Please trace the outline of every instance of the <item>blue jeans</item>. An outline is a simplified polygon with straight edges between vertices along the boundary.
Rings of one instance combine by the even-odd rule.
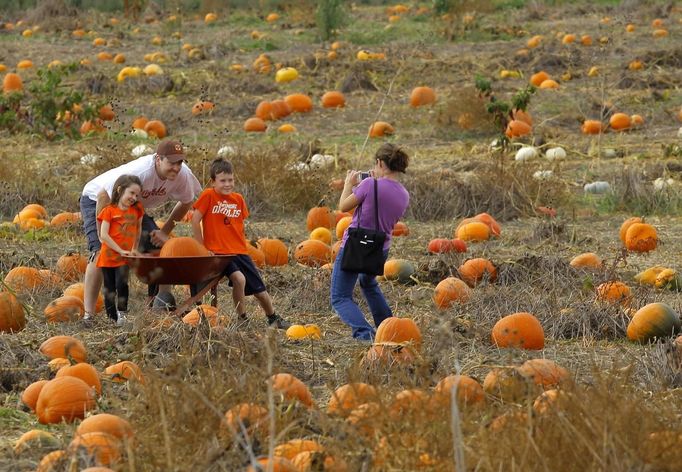
[[[386,301],[375,276],[344,271],[341,267],[341,262],[343,258],[343,247],[337,255],[333,268],[330,293],[332,306],[343,322],[351,327],[353,337],[357,339],[368,340],[374,339],[376,331],[366,320],[364,315],[357,304],[353,299],[353,290],[359,278],[361,291],[366,300],[373,317],[376,328],[385,319],[392,316],[392,312]],[[388,249],[384,253],[384,261],[388,255]]]

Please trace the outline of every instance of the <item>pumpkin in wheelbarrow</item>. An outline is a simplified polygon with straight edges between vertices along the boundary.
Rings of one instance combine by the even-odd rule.
[[[170,238],[163,246],[160,251],[160,257],[185,257],[208,256],[210,255],[209,251],[200,243],[195,239],[191,237],[177,237],[173,238]]]

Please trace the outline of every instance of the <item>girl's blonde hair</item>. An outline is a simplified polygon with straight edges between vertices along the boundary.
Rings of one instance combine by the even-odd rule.
[[[113,187],[111,200],[111,204],[116,205],[118,204],[121,197],[127,188],[135,184],[142,188],[142,184],[138,176],[132,175],[128,175],[124,174],[119,177],[115,182]]]

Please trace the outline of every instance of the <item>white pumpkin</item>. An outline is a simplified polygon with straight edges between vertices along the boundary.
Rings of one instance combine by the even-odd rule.
[[[236,155],[236,149],[231,146],[227,145],[219,148],[217,152],[217,156],[220,157],[225,157],[232,156]]]
[[[131,154],[133,157],[138,158],[145,155],[152,154],[154,151],[148,146],[144,144],[139,144],[141,145],[136,146],[132,149]]]
[[[545,155],[548,160],[553,161],[564,160],[566,157],[566,151],[561,147],[553,147],[555,148],[551,148],[546,151]]]
[[[616,158],[618,155],[615,149],[610,148],[606,148],[602,150],[601,155],[604,158]]]
[[[654,189],[657,191],[662,191],[671,186],[674,185],[674,179],[670,178],[665,179],[661,177],[658,177],[653,183]]]
[[[143,129],[139,128],[133,128],[135,129],[131,130],[131,135],[135,137],[140,138],[146,139],[148,137],[148,133]]]
[[[553,176],[553,171],[551,170],[539,170],[535,172],[534,171],[533,177],[534,179],[539,180],[550,180]]]
[[[584,193],[597,194],[603,194],[608,192],[612,189],[609,183],[605,181],[597,181],[591,183],[585,184],[584,189]]]
[[[85,165],[89,165],[93,164],[100,159],[100,157],[96,155],[92,154],[86,154],[81,156],[80,160],[81,164]]]
[[[334,164],[336,158],[332,155],[315,154],[311,157],[310,164],[310,168],[313,169],[327,168]]]
[[[516,153],[515,158],[516,161],[526,161],[537,157],[538,153],[536,148],[532,146],[524,146],[519,149]]]

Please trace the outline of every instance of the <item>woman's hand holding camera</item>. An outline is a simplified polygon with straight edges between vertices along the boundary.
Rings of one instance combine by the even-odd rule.
[[[345,178],[344,186],[351,188],[358,185],[361,181],[367,178],[372,176],[372,171],[359,171],[351,169],[347,171],[346,180]]]

